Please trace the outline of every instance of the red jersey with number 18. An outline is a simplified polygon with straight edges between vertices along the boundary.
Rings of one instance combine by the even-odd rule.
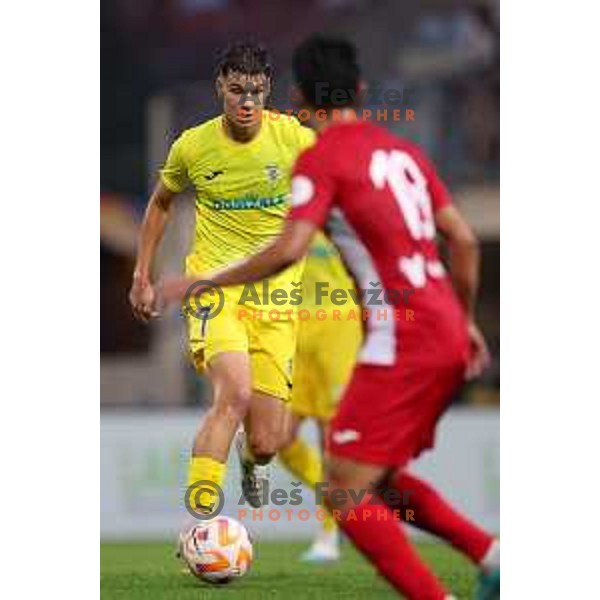
[[[432,362],[451,345],[464,344],[466,337],[465,317],[439,258],[435,238],[434,214],[451,202],[450,195],[429,162],[415,145],[371,123],[353,122],[334,125],[324,131],[316,145],[304,152],[296,163],[292,185],[292,219],[307,219],[324,228],[338,248],[359,289],[364,290],[363,307],[371,311],[366,327],[366,339],[358,362],[390,366],[398,361],[425,359]]]
[[[305,151],[297,160],[292,181],[292,210],[287,218],[308,220],[325,229],[338,249],[363,296],[363,307],[370,311],[358,364],[330,426],[327,443],[330,453],[373,464],[400,466],[433,444],[436,423],[463,381],[469,350],[466,318],[439,258],[435,240],[434,215],[450,203],[450,196],[432,166],[414,144],[399,138],[370,122],[337,123],[325,130],[313,147]]]

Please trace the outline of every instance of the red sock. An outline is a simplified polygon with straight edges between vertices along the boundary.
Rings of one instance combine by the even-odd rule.
[[[447,541],[470,558],[478,565],[494,540],[492,536],[461,515],[429,485],[421,480],[402,471],[392,482],[392,487],[403,492],[403,501],[406,497],[408,507],[414,511],[412,525],[429,532]]]
[[[382,503],[375,504],[371,502],[370,498],[366,498],[361,504],[344,512],[340,517],[340,526],[361,552],[365,554],[395,589],[405,595],[408,600],[444,600],[448,595],[440,583],[421,560],[410,544],[400,524],[389,507]]]

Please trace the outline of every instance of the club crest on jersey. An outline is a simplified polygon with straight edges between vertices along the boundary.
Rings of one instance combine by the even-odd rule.
[[[265,172],[268,182],[273,186],[277,184],[281,176],[280,169],[278,165],[274,163],[270,163],[265,166]]]

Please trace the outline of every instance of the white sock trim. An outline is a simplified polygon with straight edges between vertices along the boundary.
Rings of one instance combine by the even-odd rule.
[[[492,542],[490,547],[480,562],[480,567],[485,571],[490,571],[496,569],[500,567],[500,543],[497,539]]]

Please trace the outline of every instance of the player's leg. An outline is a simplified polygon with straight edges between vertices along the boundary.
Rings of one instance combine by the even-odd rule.
[[[314,321],[304,321],[299,324],[298,340],[293,368],[293,384],[291,398],[291,409],[292,417],[287,439],[278,456],[283,465],[306,485],[314,490],[318,482],[323,481],[322,453],[299,436],[300,425],[307,418],[320,418],[319,408],[327,404],[327,411],[331,412],[328,391],[329,386],[326,374],[322,373],[318,358],[319,343],[323,343],[323,336],[318,335],[320,329]],[[335,522],[327,510],[325,520],[319,523],[319,530],[313,544],[302,556],[302,560],[317,562],[335,560],[339,557]]]
[[[327,498],[334,515],[339,521],[340,526],[357,548],[368,558],[395,589],[410,600],[446,600],[451,597],[427,566],[423,563],[411,544],[391,509],[373,493],[374,485],[384,477],[387,467],[372,465],[341,457],[330,455],[328,459],[327,478],[328,483]]]
[[[305,463],[309,463],[308,452],[314,457],[310,462],[314,465],[314,470],[320,469],[324,450],[325,431],[338,403],[339,398],[351,375],[362,339],[362,330],[358,322],[351,320],[334,321],[330,319],[304,321],[300,323],[296,358],[294,366],[294,386],[292,396],[292,410],[315,420],[318,427],[321,451],[320,455],[314,450],[297,438],[304,448],[297,446],[296,453],[305,455]],[[321,527],[311,547],[303,556],[304,560],[319,562],[336,560],[340,557],[339,540],[339,532],[334,517],[327,511]],[[323,479],[321,471],[316,477]]]
[[[499,541],[492,535],[475,524],[457,510],[428,483],[404,470],[399,470],[388,479],[388,486],[401,492],[401,497],[408,499],[406,508],[413,509],[411,524],[443,539],[467,556],[482,570],[482,592],[478,598],[494,598],[499,591],[500,547]]]
[[[304,441],[299,438],[299,430],[301,425],[304,421],[305,417],[294,412],[293,407],[285,434],[284,442],[278,453],[278,457],[283,466],[294,476],[299,478],[305,483],[310,486],[323,474],[319,471],[321,464],[316,469],[310,447]]]
[[[293,364],[293,384],[291,392],[291,417],[286,433],[286,438],[278,456],[283,465],[296,477],[300,478],[305,484],[314,489],[317,482],[321,481],[323,476],[321,460],[317,451],[303,440],[299,435],[299,428],[305,418],[314,416],[317,397],[324,382],[319,379],[318,366],[311,335],[313,324],[309,321],[303,321],[298,324],[297,344]]]
[[[247,435],[248,449],[258,465],[270,463],[285,440],[285,431],[289,417],[288,405],[279,397],[253,390],[248,412],[245,421]]]
[[[307,320],[299,322],[297,343],[293,367],[293,384],[291,398],[292,421],[287,442],[278,455],[280,460],[292,474],[314,491],[318,482],[323,481],[322,448],[322,431],[324,424],[333,413],[337,388],[334,384],[335,361],[331,357],[336,354],[336,346],[332,344],[335,332],[329,331],[327,321]],[[316,562],[337,560],[339,556],[338,536],[335,521],[328,511],[325,511],[325,519],[318,522],[319,530],[311,547],[301,556],[302,560]],[[319,429],[321,453],[299,435],[300,424],[307,418],[315,419]]]
[[[413,519],[410,524],[437,536],[448,542],[478,565],[492,567],[499,566],[499,545],[494,536],[479,527],[458,511],[429,484],[404,470],[398,470],[389,480],[389,486],[401,492],[401,497],[406,498],[406,508],[412,509]]]
[[[211,358],[207,371],[208,377],[212,385],[213,394],[212,405],[206,414],[195,436],[188,472],[188,483],[189,501],[192,509],[204,512],[209,512],[216,498],[214,491],[209,488],[211,483],[222,488],[229,449],[234,436],[248,411],[251,399],[251,373],[249,355],[243,352],[222,352]],[[208,481],[210,484],[196,485],[200,481]]]
[[[266,485],[269,479],[268,465],[284,443],[289,419],[289,409],[281,398],[255,390],[252,394],[247,414],[244,422],[245,433],[238,436],[237,442],[242,472],[242,490],[245,498],[251,506],[258,508],[267,502],[266,493]]]
[[[212,403],[201,424],[194,441],[188,469],[188,506],[195,511],[207,513],[216,500],[214,486],[222,487],[225,474],[226,463],[233,436],[246,415],[251,397],[251,370],[246,329],[237,317],[235,295],[231,299],[227,293],[222,310],[214,315],[204,312],[198,315],[189,313],[187,318],[190,350],[196,371],[207,375],[212,387]],[[194,485],[199,481],[210,482],[204,486]]]
[[[291,420],[291,425],[285,438],[284,443],[278,454],[278,458],[290,473],[299,479],[314,490],[317,484],[323,480],[323,467],[321,457],[316,449],[303,440],[299,434],[300,425],[305,421],[306,417],[292,413]]]
[[[359,365],[355,370],[327,433],[327,463],[328,498],[341,529],[374,564],[382,575],[400,592],[410,600],[440,600],[450,597],[448,593],[411,546],[401,523],[400,510],[396,514],[379,496],[380,486],[388,472],[405,462],[412,450],[410,444],[415,425],[411,412],[412,405],[406,405],[402,374],[396,367],[382,367]],[[344,501],[341,507],[336,506],[336,490],[343,490],[337,494]]]
[[[335,519],[327,509],[322,523],[320,522],[321,527],[312,545],[304,554],[302,559],[311,562],[335,561],[340,559],[340,539],[339,530]],[[322,464],[325,454],[325,438],[327,426],[327,421],[320,419],[315,419],[318,429],[321,453],[317,460],[319,461],[320,477],[320,481],[324,481],[325,473],[324,475]]]
[[[278,452],[278,457],[281,462],[292,475],[298,478],[306,485],[314,490],[319,482],[322,482],[324,477],[322,459],[323,454],[304,441],[299,434],[300,425],[306,420],[304,416],[292,413],[291,424],[284,447]],[[331,514],[327,511],[324,519],[320,524],[321,529],[317,535],[314,542],[308,550],[302,555],[302,559],[312,562],[330,561],[339,559],[339,538],[335,521]],[[325,423],[317,421],[321,440]]]
[[[236,443],[240,460],[242,479],[242,490],[246,499],[251,506],[257,508],[263,505],[265,484],[268,479],[268,464],[280,448],[284,445],[290,418],[289,401],[292,384],[292,360],[294,355],[296,340],[296,325],[290,318],[279,321],[261,320],[246,320],[245,324],[250,342],[249,348],[252,374],[252,396],[245,422],[245,433],[238,436]]]
[[[400,497],[407,500],[408,507],[400,507],[413,509],[410,524],[439,537],[448,542],[464,554],[480,567],[486,580],[499,582],[500,553],[498,539],[478,526],[448,503],[431,485],[403,469],[399,469],[386,480],[386,485],[401,492]],[[461,364],[456,369],[451,363],[445,366],[440,366],[434,370],[420,370],[419,386],[412,405],[420,407],[414,411],[418,416],[418,435],[409,437],[410,455],[416,455],[426,448],[433,446],[436,424],[448,405],[448,398],[453,397],[462,381],[463,371]],[[409,386],[404,385],[408,395]]]
[[[394,487],[411,491],[409,503],[414,512],[414,525],[447,541],[473,561],[480,568],[479,586],[477,600],[492,600],[499,597],[500,587],[500,541],[491,534],[484,530],[458,511],[429,484],[411,474],[401,471],[394,477]]]

